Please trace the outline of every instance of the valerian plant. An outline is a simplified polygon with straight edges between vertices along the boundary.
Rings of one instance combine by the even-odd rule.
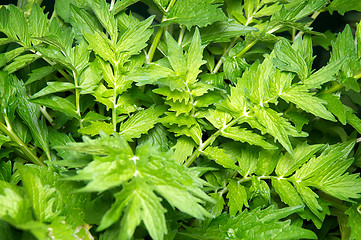
[[[321,12],[337,12],[341,14],[353,10],[361,11],[361,2],[357,0],[143,0],[56,0],[53,13],[46,13],[41,0],[22,0],[16,5],[0,5],[0,239],[55,239],[62,240],[81,239],[118,240],[137,239],[332,239],[360,239],[361,233],[361,150],[360,146],[361,121],[358,116],[361,105],[360,85],[361,71],[361,25],[345,26],[340,34],[315,32],[311,25]],[[318,44],[331,53],[328,63],[316,70],[313,48]],[[136,10],[145,9],[141,16]]]

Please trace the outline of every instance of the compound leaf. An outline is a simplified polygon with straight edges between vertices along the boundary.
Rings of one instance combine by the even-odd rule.
[[[219,5],[215,4],[212,5],[205,0],[199,0],[195,1],[191,0],[178,0],[175,4],[170,10],[168,14],[165,22],[166,24],[177,23],[181,25],[184,25],[190,30],[192,26],[204,27],[218,21],[223,21],[227,20],[227,18],[221,9],[218,8]]]

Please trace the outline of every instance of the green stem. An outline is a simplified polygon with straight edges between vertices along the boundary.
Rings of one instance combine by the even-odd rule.
[[[162,26],[157,32],[155,36],[153,41],[146,58],[146,63],[151,63],[153,59],[155,52],[160,41],[162,35],[165,29],[165,26]],[[175,4],[176,0],[171,0],[171,1],[168,6],[165,12],[168,13],[171,7]],[[165,21],[167,19],[165,18],[167,17],[163,16],[161,23]]]
[[[112,11],[115,3],[115,0],[111,0],[111,3],[109,11]]]
[[[117,102],[116,104],[117,96],[117,91],[115,87],[114,89],[113,98],[114,96],[113,103],[112,118],[113,127],[113,131],[116,132],[117,128],[116,130],[117,122]]]
[[[176,0],[171,0],[171,1],[168,6],[166,10],[164,11],[169,12],[170,8],[175,4]]]
[[[71,82],[74,80],[72,79],[71,79],[67,73],[61,68],[57,66],[56,67],[56,63],[47,58],[39,52],[38,52],[34,49],[30,49],[30,51],[42,57],[43,61],[44,60],[50,65],[56,68],[56,69],[60,74],[64,76],[65,79],[67,79],[67,81]]]
[[[29,160],[35,164],[43,166],[47,166],[28,148],[28,147],[12,130],[10,126],[8,127],[7,127],[2,123],[0,121],[0,130],[5,134],[10,137],[10,139],[16,143],[22,152],[26,155]]]
[[[232,120],[231,122],[224,126],[223,127],[223,128],[218,130],[213,134],[204,142],[200,144],[200,145],[187,160],[184,164],[187,167],[189,167],[200,154],[201,153],[202,153],[204,149],[213,143],[218,136],[220,136],[223,131],[229,127],[231,127],[237,123],[242,117],[247,116],[244,114],[237,118]]]
[[[260,179],[258,180],[274,179],[279,179],[279,177],[275,176],[260,176],[256,178]],[[245,183],[243,182],[251,181],[253,177],[245,177],[237,181],[238,184]],[[218,193],[222,195],[228,192],[228,188],[226,187],[225,187]],[[288,181],[290,181],[290,179],[286,178],[281,178]]]
[[[114,81],[113,98],[113,106],[112,115],[113,131],[116,132],[117,130],[117,106],[118,108],[117,101],[117,94],[118,82],[118,78],[121,76],[118,76],[118,66],[119,62],[117,62],[113,65],[114,73],[114,78],[113,83]]]
[[[180,32],[178,40],[178,45],[181,46],[182,42],[186,27],[183,25]]]
[[[54,121],[52,117],[50,116],[46,109],[46,107],[40,106],[40,110],[41,112],[52,126],[55,127],[54,123],[52,122]]]
[[[235,56],[237,57],[241,57],[251,48],[257,43],[257,40],[255,40],[251,42],[246,45],[241,51],[242,52],[240,52]]]
[[[355,75],[354,76],[355,79],[357,79],[361,78],[361,72]]]
[[[313,13],[311,17],[313,20],[313,21],[307,24],[306,23],[306,27],[310,26],[318,16],[321,12],[322,11],[318,11],[314,13]],[[303,35],[304,33],[305,32],[301,31],[294,37],[294,41],[295,40]]]
[[[74,77],[75,93],[76,107],[76,111],[79,117],[79,121],[80,127],[81,128],[83,127],[82,122],[82,120],[80,108],[80,91],[78,77],[76,72],[74,70],[73,73]]]
[[[150,48],[147,56],[146,62],[148,63],[152,62],[155,52],[156,49],[159,43],[164,30],[164,27],[161,27],[157,32]]]
[[[343,88],[344,87],[343,84],[339,83],[338,83],[336,84],[335,84],[331,87],[328,89],[326,89],[319,94],[316,95],[325,94],[330,94],[335,92]]]
[[[217,64],[213,70],[212,72],[213,74],[217,73],[223,63],[223,59],[229,52],[233,47],[238,37],[235,37],[231,42],[227,48],[222,55]]]

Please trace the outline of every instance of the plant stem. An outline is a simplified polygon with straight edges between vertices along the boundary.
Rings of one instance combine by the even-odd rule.
[[[162,35],[165,29],[165,26],[162,26],[157,32],[152,43],[152,44],[146,57],[146,63],[151,63],[153,59],[155,52],[160,41]],[[168,13],[171,7],[175,4],[176,0],[171,0],[171,1],[168,6],[165,12]],[[163,16],[161,23],[165,21],[167,19],[165,18],[167,17]]]
[[[164,30],[164,27],[161,27],[157,32],[151,46],[147,55],[146,62],[147,63],[148,63],[152,62],[153,56],[154,58],[155,51],[159,43]]]
[[[279,177],[275,176],[260,176],[256,178],[260,179],[258,180],[274,179],[279,179]],[[243,182],[251,181],[253,177],[244,177],[237,181],[238,184],[245,183]],[[228,192],[228,188],[226,187],[225,187],[218,193],[222,195]],[[290,181],[290,179],[288,178],[281,178],[285,180]]]
[[[76,106],[76,111],[79,117],[79,121],[80,127],[81,128],[83,127],[82,123],[80,107],[80,93],[78,77],[76,72],[74,70],[73,72],[74,80],[75,90]]]
[[[117,128],[116,130],[117,122],[117,112],[116,114],[117,108],[117,102],[116,104],[117,96],[117,90],[118,89],[114,88],[113,97],[114,97],[113,102],[112,118],[113,127],[113,131],[116,132]]]
[[[181,46],[182,42],[186,27],[183,25],[180,31],[179,37],[178,40],[178,45]]]
[[[236,56],[236,57],[240,57],[242,56],[251,48],[257,43],[257,40],[255,40],[251,42],[246,45],[241,51],[242,52],[239,52]]]
[[[54,123],[53,125],[53,120],[52,118],[48,113],[46,109],[46,107],[40,106],[40,110],[41,112],[52,126],[55,127]]]
[[[205,142],[200,144],[200,145],[187,160],[184,164],[187,167],[189,167],[205,148],[212,144],[217,137],[226,129],[229,127],[231,127],[237,123],[241,118],[246,116],[246,114],[244,114],[239,117],[235,119],[234,119],[229,123],[218,130],[208,138]]]
[[[28,147],[12,130],[10,126],[10,124],[8,127],[4,125],[4,124],[0,122],[0,130],[5,134],[10,137],[10,139],[16,143],[21,150],[27,157],[29,160],[35,164],[43,166],[47,166],[28,148]]]
[[[313,21],[305,25],[308,26],[306,27],[310,26],[319,15],[321,12],[322,11],[316,11],[318,12],[314,12],[311,17],[313,20]],[[303,31],[299,31],[298,34],[294,37],[294,41],[295,40],[303,35],[304,33]]]
[[[325,94],[330,94],[335,92],[343,88],[344,87],[343,84],[339,83],[338,83],[336,84],[335,84],[331,87],[329,89],[325,89],[325,90],[318,94],[316,95]]]
[[[357,79],[361,78],[361,72],[355,75],[354,76],[355,79]]]
[[[168,6],[166,10],[164,10],[168,13],[171,7],[175,4],[176,0],[171,0],[171,1]]]
[[[227,48],[222,55],[217,64],[213,70],[212,72],[213,74],[217,73],[223,63],[223,59],[229,52],[233,47],[238,37],[235,37],[231,42]]]

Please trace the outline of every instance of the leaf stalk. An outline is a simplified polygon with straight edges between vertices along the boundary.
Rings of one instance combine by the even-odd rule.
[[[8,128],[7,126],[5,126],[1,121],[0,124],[0,130],[5,134],[10,137],[11,140],[16,143],[20,150],[26,155],[29,160],[35,164],[42,166],[46,166],[28,147],[12,130],[9,124]]]

